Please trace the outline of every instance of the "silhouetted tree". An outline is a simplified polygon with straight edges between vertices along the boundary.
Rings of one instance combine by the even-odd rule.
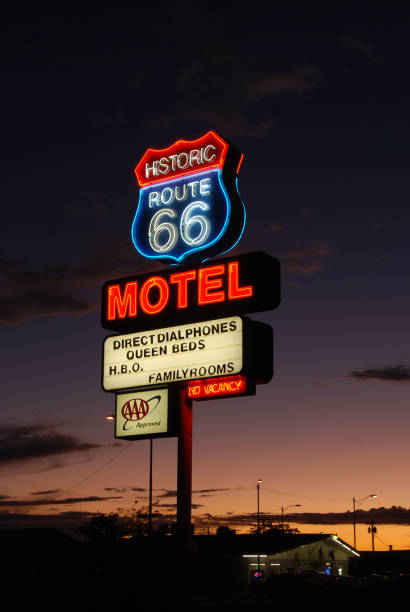
[[[136,511],[120,518],[124,526],[124,535],[131,537],[141,536],[149,534],[149,516],[146,508],[144,507]],[[152,520],[151,535],[169,535],[171,532],[171,528],[170,524],[166,522],[162,522],[162,515],[158,513],[153,513]]]
[[[116,513],[106,514],[100,514],[93,517],[86,523],[76,530],[83,535],[87,541],[99,543],[107,543],[116,541],[125,538],[129,538],[141,536],[145,536],[149,534],[149,526],[148,515],[142,507],[141,509],[127,515],[120,515]],[[159,522],[160,515],[154,515],[152,525],[151,534],[161,536],[171,534],[171,526],[165,522]]]
[[[273,535],[286,533],[287,534],[295,534],[301,532],[296,528],[291,528],[289,524],[284,523],[283,528],[281,523],[277,523],[275,524],[271,522],[267,521],[267,519],[263,519],[260,523],[260,528],[259,532],[262,534],[269,534]],[[250,533],[257,534],[257,527],[253,526]]]
[[[236,535],[236,531],[235,530],[230,528],[229,526],[222,525],[218,527],[216,531],[216,535],[221,536],[232,535]]]
[[[108,543],[113,542],[121,538],[124,532],[124,527],[117,513],[113,513],[109,514],[100,514],[93,517],[86,523],[76,530],[83,535],[86,540],[97,543]]]

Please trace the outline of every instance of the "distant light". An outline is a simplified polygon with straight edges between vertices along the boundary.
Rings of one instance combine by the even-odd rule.
[[[243,558],[253,558],[262,557],[266,557],[269,555],[263,554],[250,554],[246,555],[242,555]]]
[[[114,421],[115,419],[115,415],[113,414],[108,414],[110,415],[106,415],[106,420],[109,421]]]

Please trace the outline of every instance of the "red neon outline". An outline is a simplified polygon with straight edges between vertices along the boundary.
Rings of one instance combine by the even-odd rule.
[[[239,287],[239,261],[236,261],[228,263],[228,300],[248,298],[253,296],[253,285],[249,285],[244,287]]]
[[[122,296],[120,284],[107,286],[107,320],[113,321],[117,318],[124,319],[127,317],[135,317],[137,314],[137,281],[126,283]]]
[[[177,308],[180,309],[187,308],[188,304],[188,282],[196,279],[196,269],[188,271],[177,273],[170,275],[169,283],[177,284]]]
[[[157,314],[163,310],[168,302],[169,298],[169,287],[167,282],[163,277],[157,276],[153,276],[146,280],[141,287],[139,297],[140,304],[141,308],[146,314],[153,315]],[[153,286],[159,287],[160,295],[157,303],[153,306],[149,301],[148,296],[149,292]]]
[[[211,130],[199,138],[191,141],[182,139],[177,141],[167,148],[161,149],[154,149],[150,148],[146,151],[134,170],[138,183],[140,187],[145,187],[152,184],[156,184],[170,181],[177,178],[202,172],[215,168],[223,167],[229,146],[230,145],[212,130]],[[170,153],[181,144],[197,146],[198,142],[202,146],[204,141],[213,137],[222,145],[222,151],[220,155],[219,161],[213,164],[205,163],[196,169],[191,169],[182,172],[172,171],[168,175],[147,180],[144,176],[140,176],[140,168],[146,163],[147,157],[153,154],[162,154],[161,157],[166,153]]]
[[[218,275],[220,276],[225,274],[225,264],[219,264],[217,265],[198,269],[198,305],[210,304],[225,301],[225,290],[209,294],[208,291],[214,289],[221,289],[223,285],[223,278],[209,279],[209,277]]]
[[[242,153],[236,170],[236,174],[238,174],[244,158],[244,154]]]

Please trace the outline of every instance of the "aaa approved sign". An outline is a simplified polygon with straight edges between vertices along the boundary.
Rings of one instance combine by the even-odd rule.
[[[103,372],[102,385],[105,391],[111,391],[174,383],[202,378],[239,374],[243,367],[243,331],[245,322],[241,317],[236,316],[227,318],[186,325],[182,325],[144,332],[107,337],[104,342],[103,353]]]

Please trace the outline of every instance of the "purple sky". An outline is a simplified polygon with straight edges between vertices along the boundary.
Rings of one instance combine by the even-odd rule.
[[[148,442],[117,443],[104,416],[113,410],[114,398],[100,388],[101,346],[105,333],[99,322],[99,290],[105,280],[151,269],[131,244],[130,230],[138,195],[133,169],[147,147],[166,147],[179,138],[196,138],[213,128],[234,143],[246,154],[239,178],[239,190],[247,209],[248,223],[237,252],[263,250],[282,261],[283,301],[276,311],[252,316],[273,325],[275,337],[275,377],[253,397],[195,404],[194,411],[194,516],[254,513],[256,479],[263,478],[263,511],[275,513],[284,505],[301,503],[305,512],[346,512],[357,498],[376,492],[379,499],[364,502],[362,507],[399,505],[409,508],[408,455],[410,357],[409,338],[409,97],[407,27],[400,14],[355,9],[354,17],[344,13],[286,15],[261,5],[249,14],[249,4],[179,3],[177,8],[162,2],[130,12],[114,10],[92,15],[69,13],[9,15],[2,36],[2,211],[0,321],[2,328],[2,421],[0,435],[0,481],[1,525],[24,524],[32,514],[70,514],[74,521],[91,512],[136,509],[147,504]],[[154,479],[160,510],[163,494],[176,488],[176,440],[155,442]],[[400,540],[402,548],[409,544],[407,535]]]

